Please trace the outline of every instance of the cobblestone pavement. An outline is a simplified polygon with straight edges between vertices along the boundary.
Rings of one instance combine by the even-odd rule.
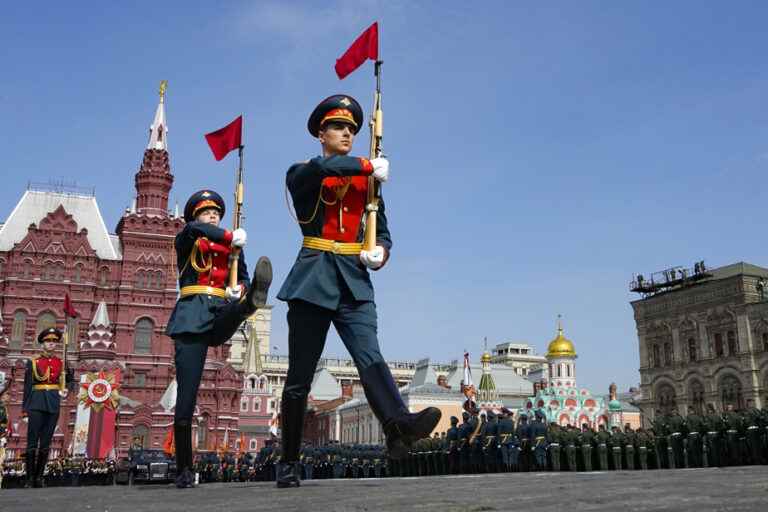
[[[751,467],[640,471],[573,473],[533,473],[350,480],[305,481],[299,489],[277,489],[270,483],[205,484],[196,489],[178,490],[169,485],[22,489],[0,490],[0,511],[113,512],[156,511],[160,512],[193,511],[237,512],[244,511],[401,511],[412,510],[429,512],[527,510],[539,512],[550,511],[637,511],[662,510],[679,512],[690,511],[758,511],[768,506],[768,466]]]

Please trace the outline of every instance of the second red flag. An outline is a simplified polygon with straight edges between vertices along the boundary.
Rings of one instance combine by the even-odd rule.
[[[240,116],[226,126],[220,129],[205,135],[206,140],[210,147],[216,160],[220,161],[231,151],[239,148],[242,144],[242,116]]]

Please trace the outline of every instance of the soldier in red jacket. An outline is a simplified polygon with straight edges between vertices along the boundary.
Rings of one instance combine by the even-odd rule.
[[[26,471],[27,481],[25,487],[41,487],[43,483],[43,476],[49,454],[51,441],[58,421],[61,402],[62,398],[67,399],[68,389],[60,389],[60,379],[64,366],[63,361],[55,353],[62,339],[62,332],[54,327],[42,331],[38,336],[38,343],[42,344],[43,350],[39,355],[28,360],[25,374],[22,412],[28,419],[26,462]],[[74,381],[71,369],[67,369],[66,384],[70,384]]]

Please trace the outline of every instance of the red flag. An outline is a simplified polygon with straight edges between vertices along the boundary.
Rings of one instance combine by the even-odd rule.
[[[348,75],[355,70],[368,59],[374,60],[378,60],[378,23],[374,22],[369,28],[358,37],[341,58],[337,59],[335,66],[335,70],[339,79],[343,79]]]
[[[75,318],[78,316],[78,312],[74,308],[71,302],[69,295],[65,293],[64,304],[64,311],[66,316],[71,318]]]
[[[240,116],[226,126],[220,129],[204,135],[217,161],[221,160],[232,150],[237,149],[241,146],[242,130],[242,116]]]

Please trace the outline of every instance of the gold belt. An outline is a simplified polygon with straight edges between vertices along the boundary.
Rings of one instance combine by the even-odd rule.
[[[34,385],[33,386],[33,390],[57,390],[61,387],[57,384],[36,384]]]
[[[302,247],[324,251],[344,255],[357,255],[361,252],[363,244],[359,242],[349,243],[330,240],[317,237],[310,237],[308,236],[303,239]]]
[[[198,285],[191,285],[189,286],[185,286],[180,289],[180,297],[183,298],[193,295],[202,294],[211,295],[222,298],[225,298],[225,289],[215,287]]]

